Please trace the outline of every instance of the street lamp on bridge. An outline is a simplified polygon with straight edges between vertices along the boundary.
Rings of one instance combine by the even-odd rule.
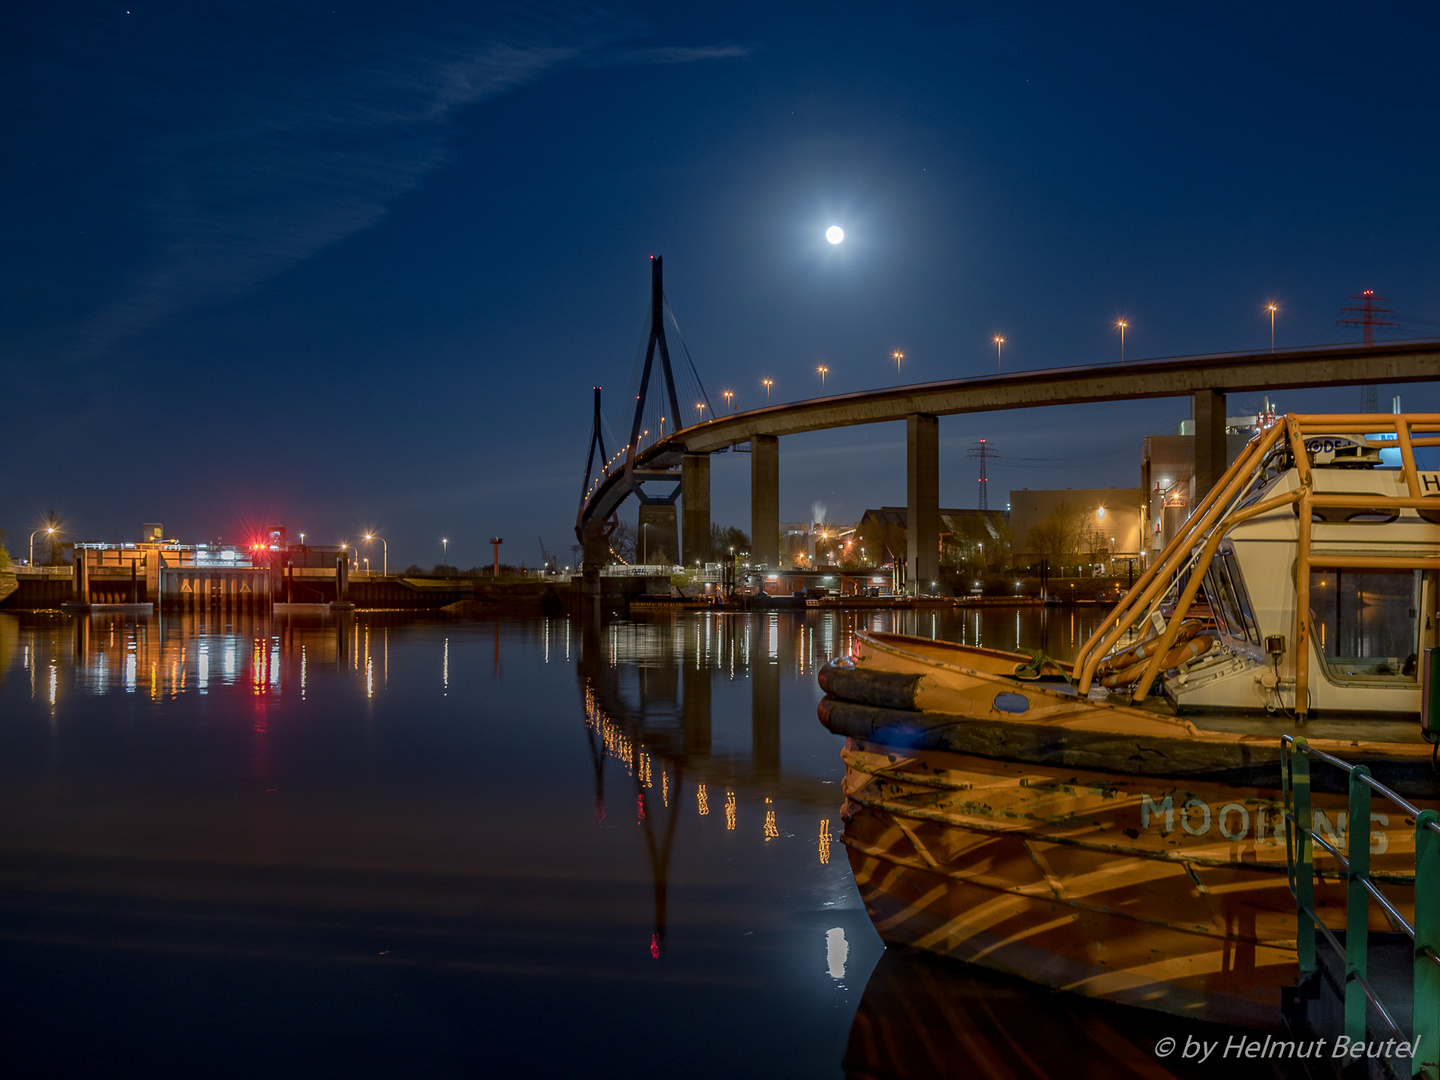
[[[770,390],[773,384],[773,380],[768,378],[760,380],[765,388],[766,392],[766,400],[768,405],[770,398]]]
[[[722,391],[722,396],[727,400],[727,412],[733,412],[733,398],[734,396],[733,391],[727,390]]]
[[[1271,335],[1270,350],[1273,354],[1275,350],[1275,316],[1279,306],[1275,302],[1270,302],[1266,307],[1270,317],[1270,329]]]
[[[892,357],[895,361],[897,366],[897,386],[901,385],[901,362],[904,357],[904,352],[897,350],[892,353]]]
[[[1116,326],[1120,332],[1120,345],[1121,349],[1120,362],[1124,364],[1124,347],[1125,331],[1128,327],[1128,323],[1125,319],[1117,320]]]
[[[993,340],[997,347],[997,374],[1003,370],[1001,364],[1001,352],[1006,339],[1001,335],[996,335]]]
[[[382,574],[388,575],[388,545],[383,537],[380,537],[370,533],[364,535],[364,540],[368,542],[379,539],[382,544]],[[368,560],[366,560],[367,564],[367,573],[368,571]]]
[[[43,531],[51,538],[57,530],[58,526],[52,525],[34,531],[30,534],[29,541],[29,565],[33,566],[34,560],[34,537],[39,533]]]
[[[822,386],[822,397],[824,394],[825,378],[828,372],[828,366],[824,365],[820,365],[816,369],[821,378]]]
[[[705,403],[701,402],[696,404],[697,414],[697,423],[703,421],[703,410],[706,408]]]

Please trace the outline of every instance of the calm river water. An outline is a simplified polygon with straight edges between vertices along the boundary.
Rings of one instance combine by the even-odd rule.
[[[8,1075],[46,1077],[640,1077],[1168,1076],[1151,1049],[1170,1021],[1082,1004],[883,947],[861,907],[840,840],[840,741],[817,724],[815,670],[863,625],[1068,657],[1093,626],[1095,609],[1010,609],[932,613],[689,614],[590,624],[559,618],[468,620],[386,613],[296,614],[241,621],[0,613],[0,1054]]]

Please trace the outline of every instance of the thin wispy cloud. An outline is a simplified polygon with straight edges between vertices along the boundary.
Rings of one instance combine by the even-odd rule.
[[[599,62],[609,66],[686,64],[706,61],[745,58],[755,51],[750,47],[739,45],[685,46],[660,46],[622,50],[604,58]]]
[[[71,352],[79,358],[93,357],[178,312],[243,296],[291,266],[379,222],[392,207],[450,159],[450,141],[458,113],[572,66],[601,67],[689,63],[737,58],[749,51],[737,45],[629,48],[592,19],[567,26],[547,23],[476,30],[451,23],[380,40],[373,33],[300,47],[286,43],[286,31],[306,28],[279,26],[277,53],[265,66],[226,65],[224,47],[217,42],[194,42],[197,57],[215,50],[222,60],[214,74],[192,73],[204,93],[203,105],[178,108],[173,122],[160,122],[124,164],[131,196],[145,220],[149,246],[137,255],[127,285],[117,297],[79,325]],[[153,87],[157,115],[166,115],[159,97],[175,82],[173,70]]]

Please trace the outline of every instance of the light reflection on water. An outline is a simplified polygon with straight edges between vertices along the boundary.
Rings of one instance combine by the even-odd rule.
[[[502,1074],[573,1071],[596,1077],[682,1069],[690,1075],[837,1075],[891,1075],[856,1033],[884,1029],[896,978],[866,988],[881,951],[840,852],[838,741],[815,721],[816,669],[866,626],[1069,657],[1094,625],[1094,609],[691,614],[627,621],[465,620],[380,613],[217,620],[0,614],[0,959],[0,1002],[14,1035],[6,1055],[55,1075],[291,1075],[318,1058],[337,1076],[474,1076],[478,1061]],[[93,1038],[67,1038],[75,1003],[82,1002]],[[944,966],[909,987],[915,993],[949,985]]]

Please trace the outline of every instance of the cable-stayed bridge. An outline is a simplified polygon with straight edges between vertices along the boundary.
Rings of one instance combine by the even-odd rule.
[[[1204,494],[1226,468],[1225,422],[1227,393],[1420,381],[1440,377],[1440,339],[1219,354],[1047,369],[925,383],[828,396],[715,416],[691,363],[688,373],[695,382],[686,395],[678,389],[665,334],[661,259],[653,258],[651,326],[628,443],[606,448],[597,387],[594,424],[576,526],[588,578],[608,559],[608,536],[620,505],[633,494],[641,502],[641,528],[658,528],[657,543],[687,564],[710,554],[710,454],[747,446],[751,454],[751,563],[774,567],[779,563],[779,438],[788,435],[853,425],[905,421],[907,428],[908,581],[913,585],[939,578],[939,417],[956,414],[1159,397],[1191,397],[1195,432],[1196,494]]]

